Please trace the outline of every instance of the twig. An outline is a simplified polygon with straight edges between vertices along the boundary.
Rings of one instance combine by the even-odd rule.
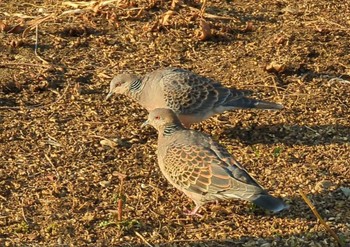
[[[203,17],[205,18],[212,19],[231,20],[233,20],[237,21],[238,19],[239,18],[227,16],[220,16],[212,14],[207,13],[203,13]],[[187,8],[188,8],[193,11],[200,12],[202,11],[198,9],[190,6],[184,5],[181,6]]]
[[[327,224],[320,215],[313,204],[311,202],[301,190],[299,190],[299,192],[303,199],[310,208],[311,209],[313,213],[320,222],[331,235],[337,242],[339,245],[340,246],[345,246],[345,244],[340,240],[338,236]]]
[[[40,64],[24,63],[0,63],[0,67],[13,66],[29,66],[40,67],[49,68],[53,66],[46,64]]]
[[[349,30],[349,28],[346,28],[346,27],[335,22],[334,22],[322,17],[319,17],[318,19],[326,23],[327,23],[340,27],[342,29]]]
[[[50,63],[48,62],[39,56],[37,52],[38,44],[38,25],[36,25],[35,28],[36,32],[35,30],[36,37],[35,35],[35,47],[34,52],[37,57],[43,62],[46,64]]]
[[[275,77],[271,76],[273,83],[272,89],[273,87],[277,95],[279,95],[278,87],[276,82]]]
[[[64,5],[75,8],[75,9],[62,12],[60,15],[61,16],[68,14],[79,14],[84,13],[91,10],[95,11],[101,7],[105,6],[114,2],[118,2],[118,6],[120,1],[121,0],[108,0],[104,1],[100,1],[80,2],[74,2],[66,1],[61,4]]]
[[[205,239],[206,243],[210,242],[214,242],[217,244],[214,246],[218,246],[217,243],[218,242],[222,243],[222,244],[226,243],[230,243],[232,244],[228,246],[241,246],[245,242],[241,240],[237,240],[223,239],[215,238],[217,239],[212,238],[214,239]],[[166,244],[169,243],[169,244],[172,243],[191,243],[198,242],[198,240],[194,239],[173,239],[175,240],[165,242]],[[227,246],[225,245],[220,245],[223,246]]]
[[[19,106],[0,106],[0,110],[19,110],[22,108]]]
[[[120,221],[122,220],[122,216],[123,202],[122,198],[119,198],[118,201],[118,207],[117,205],[118,209],[118,215],[117,220]]]
[[[62,16],[68,14],[80,14],[85,12],[85,10],[83,9],[76,9],[72,10],[68,10],[61,13],[60,16]]]
[[[97,3],[100,6],[104,6],[114,2],[120,2],[120,0],[108,0],[104,1],[99,1],[81,2],[74,2],[66,1],[61,4],[64,5],[75,8],[84,7],[88,8],[91,7],[95,6]]]
[[[18,13],[14,13],[2,12],[5,16],[14,17],[18,17],[24,19],[32,19],[37,17],[35,16],[31,16],[24,14]]]
[[[50,164],[52,166],[56,173],[58,179],[60,179],[60,176],[56,168],[49,157],[48,156],[47,154],[44,154],[45,157]]]
[[[207,0],[203,0],[203,1],[200,12],[200,17],[203,18],[203,16],[205,13]]]
[[[69,83],[65,88],[63,92],[56,101],[55,101],[51,103],[46,105],[42,105],[41,107],[50,106],[55,104],[59,102],[63,97],[66,93],[69,87]]]
[[[316,134],[316,136],[320,136],[320,134],[315,130],[310,127],[306,126],[305,127],[305,128],[310,130]]]
[[[98,138],[109,141],[111,141],[117,144],[117,143],[105,137],[98,135],[89,135],[89,137],[93,137]]]
[[[152,247],[154,247],[139,233],[140,232],[134,231],[137,236],[143,241],[144,241],[147,246]]]
[[[38,41],[38,25],[35,26],[36,30],[35,35],[36,33],[35,40],[35,50],[34,48],[35,55],[39,56],[37,55]]]
[[[53,146],[60,147],[62,146],[57,140],[48,134],[49,139],[48,139],[46,143]]]
[[[56,16],[57,15],[53,13],[43,17],[38,17],[25,23],[25,27],[26,26],[28,27],[23,31],[22,36],[23,37],[25,37],[28,33],[30,31],[37,27],[40,24],[52,18],[55,18]]]
[[[28,224],[28,221],[25,215],[23,204],[23,199],[22,201],[22,205],[21,210],[24,221]]]
[[[350,82],[349,80],[346,80],[339,77],[336,77],[331,79],[327,82],[332,82],[330,83],[336,82],[345,83],[349,84]]]
[[[120,186],[118,196],[118,213],[117,220],[120,221],[122,220],[122,216],[123,202],[123,197],[122,199],[123,193],[123,184],[124,180],[127,176],[124,174],[117,172],[117,175],[120,180]]]

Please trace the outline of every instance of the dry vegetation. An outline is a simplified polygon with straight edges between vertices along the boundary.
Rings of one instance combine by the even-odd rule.
[[[336,232],[345,246],[350,246],[349,174],[350,112],[350,5],[348,1],[283,1],[208,1],[205,9],[200,1],[103,1],[79,3],[43,0],[39,1],[5,1],[0,2],[0,246],[275,246],[337,246],[337,242],[316,219],[298,191],[305,192],[329,226]],[[189,217],[182,214],[183,207],[192,207],[193,203],[168,184],[161,174],[156,163],[156,132],[152,129],[139,129],[147,113],[136,104],[121,96],[114,97],[109,103],[104,101],[111,76],[122,71],[142,73],[164,66],[179,66],[216,79],[229,86],[254,90],[256,97],[284,103],[285,109],[279,112],[251,111],[228,112],[193,127],[212,135],[229,149],[262,184],[275,195],[283,197],[292,207],[279,215],[270,215],[241,200],[208,205],[202,209],[203,218]],[[118,220],[121,201],[124,202],[122,220]],[[121,174],[126,174],[121,191]]]

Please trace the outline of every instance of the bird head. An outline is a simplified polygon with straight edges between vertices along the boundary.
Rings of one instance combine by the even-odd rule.
[[[170,125],[182,126],[182,125],[176,114],[170,109],[162,108],[157,108],[149,112],[147,121],[146,121],[142,124],[142,128],[143,127],[147,125],[151,125],[152,126],[159,131]]]
[[[108,95],[106,96],[106,100],[107,100],[114,94],[124,94],[128,91],[131,84],[133,82],[139,79],[139,77],[133,74],[120,74],[116,76],[115,76],[110,83],[110,89]]]

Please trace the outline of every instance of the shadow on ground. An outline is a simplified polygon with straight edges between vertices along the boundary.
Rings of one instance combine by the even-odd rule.
[[[226,126],[224,133],[232,138],[236,138],[246,144],[255,144],[260,143],[267,144],[282,143],[289,146],[294,145],[306,145],[308,146],[337,143],[350,143],[350,126],[340,125],[312,125],[308,126],[280,124],[250,126],[249,129],[240,126],[236,126],[232,128],[227,128]]]

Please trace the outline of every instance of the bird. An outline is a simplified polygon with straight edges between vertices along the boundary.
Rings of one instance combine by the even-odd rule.
[[[251,92],[247,90],[240,90],[233,88],[226,88],[218,82],[212,79],[197,74],[191,71],[185,69],[168,67],[158,69],[143,76],[139,76],[134,74],[119,74],[114,77],[110,83],[109,93],[106,97],[106,101],[114,94],[124,94],[137,102],[149,112],[157,108],[168,108],[173,110],[178,116],[183,125],[188,128],[194,123],[198,123],[214,115],[228,110],[237,109],[247,109],[254,108],[261,109],[278,110],[283,108],[283,105],[247,97]]]
[[[198,210],[205,204],[209,202],[232,199],[234,198],[252,202],[262,208],[276,213],[289,207],[282,199],[276,198],[269,194],[242,166],[224,147],[216,142],[207,134],[197,131],[185,128],[177,116],[171,109],[163,108],[157,108],[149,113],[148,118],[141,126],[152,125],[158,132],[157,156],[159,168],[167,180],[176,188],[181,191],[188,197],[194,201],[195,205],[194,209],[186,214],[191,215],[196,215]]]

